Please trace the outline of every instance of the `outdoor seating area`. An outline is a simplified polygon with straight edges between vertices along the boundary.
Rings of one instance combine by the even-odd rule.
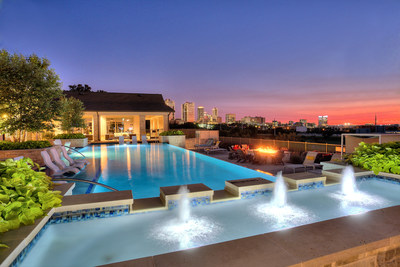
[[[313,151],[301,152],[295,152],[282,149],[279,150],[271,147],[265,148],[257,148],[246,144],[238,145],[231,145],[227,146],[222,144],[222,148],[219,149],[220,153],[209,154],[203,146],[198,146],[195,151],[207,154],[213,157],[227,161],[252,169],[263,171],[269,173],[275,174],[281,171],[284,173],[300,173],[305,172],[318,173],[320,174],[323,166],[320,162],[331,162],[339,165],[341,161],[340,154],[336,153],[331,154]],[[218,141],[219,146],[221,147],[221,143]]]

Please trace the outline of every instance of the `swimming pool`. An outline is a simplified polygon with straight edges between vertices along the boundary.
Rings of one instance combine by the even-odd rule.
[[[165,144],[151,144],[149,145],[97,145],[89,146],[81,150],[81,151],[91,163],[84,171],[76,176],[77,178],[96,181],[110,186],[120,190],[132,190],[134,199],[153,197],[159,196],[159,188],[165,186],[199,183],[203,183],[214,190],[224,190],[225,180],[260,177],[273,181],[275,181],[274,177],[227,162],[171,145]],[[105,192],[108,190],[98,186],[77,185],[74,194]]]
[[[194,229],[201,228],[206,229],[199,234],[195,231],[187,231],[178,225],[178,229],[174,228],[177,223],[177,210],[155,212],[77,222],[54,224],[49,225],[20,266],[92,266],[138,258],[242,238],[349,215],[362,216],[367,211],[396,205],[400,204],[399,185],[376,179],[368,179],[357,183],[361,194],[355,199],[344,199],[339,185],[316,189],[288,192],[288,205],[277,209],[269,204],[271,196],[265,195],[252,199],[227,202],[192,208],[192,213],[191,217],[195,220]]]

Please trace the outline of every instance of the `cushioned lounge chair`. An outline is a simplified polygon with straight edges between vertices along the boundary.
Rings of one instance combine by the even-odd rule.
[[[70,166],[75,166],[80,169],[81,169],[86,165],[89,163],[86,159],[72,159],[68,154],[65,146],[61,146],[61,151],[65,159],[69,162]]]
[[[84,163],[78,163],[72,164],[69,166],[67,166],[63,160],[61,159],[60,154],[55,147],[52,147],[48,149],[48,151],[51,156],[53,160],[52,160],[60,169],[64,169],[68,167],[72,167],[79,169],[83,169],[85,165]]]
[[[62,176],[66,174],[75,174],[79,172],[79,169],[72,167],[68,167],[64,169],[60,169],[57,165],[53,163],[50,157],[50,156],[46,150],[42,150],[44,151],[41,151],[41,155],[47,168],[49,168],[52,172],[53,173],[52,176]]]
[[[208,138],[205,144],[201,144],[195,145],[195,149],[196,148],[200,149],[213,146],[214,143],[214,139],[213,138],[209,138],[209,140]]]
[[[301,169],[302,170],[307,171],[307,167],[311,167],[314,171],[316,167],[318,167],[323,166],[317,163],[315,163],[316,155],[317,157],[318,152],[307,152],[307,153],[304,160],[302,164],[298,164],[284,163],[284,171],[286,168],[291,169],[292,169],[294,173],[295,173],[297,169]]]
[[[217,141],[215,145],[208,147],[204,148],[204,151],[208,153],[207,154],[211,152],[214,152],[227,151],[226,149],[222,148],[219,147],[219,146],[221,142],[222,141]]]

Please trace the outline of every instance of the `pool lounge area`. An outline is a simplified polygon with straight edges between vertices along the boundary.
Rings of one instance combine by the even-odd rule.
[[[258,265],[267,262],[269,266],[314,266],[350,263],[364,264],[376,262],[396,263],[400,257],[399,196],[400,176],[389,174],[375,175],[371,172],[355,174],[357,191],[356,199],[343,197],[340,182],[325,184],[326,180],[337,180],[338,169],[321,175],[286,176],[281,178],[289,185],[294,182],[297,187],[290,187],[284,206],[272,206],[275,195],[275,177],[183,149],[159,144],[132,146],[90,146],[81,151],[91,161],[87,171],[96,173],[97,181],[123,190],[118,192],[104,192],[100,188],[75,185],[67,190],[74,195],[64,197],[63,206],[53,210],[30,238],[33,242],[23,241],[29,244],[13,261],[13,266],[96,266],[106,264],[113,266],[240,266],[246,264]],[[184,196],[188,199],[190,219],[178,227],[182,213],[181,209]],[[177,175],[160,182],[162,171],[168,171]],[[144,194],[136,193],[135,185],[152,188]],[[187,185],[188,192],[184,194],[178,189],[181,184]],[[130,164],[122,158],[132,158]],[[204,168],[199,174],[195,168]],[[183,166],[191,166],[188,171]],[[90,194],[78,194],[84,191]],[[143,180],[150,180],[143,184]]]

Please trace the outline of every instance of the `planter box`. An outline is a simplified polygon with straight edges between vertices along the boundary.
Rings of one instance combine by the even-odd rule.
[[[60,139],[63,145],[67,142],[71,142],[71,147],[77,147],[79,148],[84,147],[88,145],[88,138],[84,138],[82,139]]]
[[[14,158],[20,156],[22,156],[26,158],[31,158],[33,161],[41,166],[45,165],[41,155],[41,151],[48,149],[46,148],[41,148],[39,149],[30,149],[10,150],[0,150],[0,159],[4,160],[10,158]]]
[[[185,148],[185,135],[177,135],[173,136],[159,136],[159,139],[160,143],[168,143],[171,145],[177,146],[180,147]]]

